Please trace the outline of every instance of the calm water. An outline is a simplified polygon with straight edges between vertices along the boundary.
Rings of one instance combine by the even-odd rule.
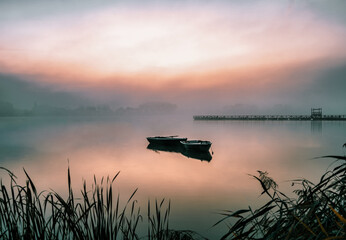
[[[136,198],[144,206],[142,211],[144,215],[148,199],[172,199],[171,227],[175,229],[190,229],[210,238],[221,235],[223,231],[222,227],[210,228],[220,217],[216,212],[226,209],[234,210],[250,206],[257,206],[267,200],[266,196],[260,197],[260,185],[247,174],[256,174],[257,170],[267,171],[279,184],[279,189],[289,194],[293,189],[287,180],[303,177],[316,182],[332,161],[325,159],[313,159],[314,157],[331,154],[346,154],[341,147],[346,141],[346,122],[271,122],[193,121],[191,116],[186,117],[148,117],[134,118],[98,117],[81,118],[77,117],[46,118],[0,118],[0,165],[11,170],[24,182],[23,167],[27,170],[40,190],[53,189],[62,194],[66,191],[68,159],[72,175],[73,186],[76,192],[81,188],[83,179],[91,183],[94,175],[99,178],[108,176],[112,177],[121,170],[116,186],[125,201],[138,186]],[[146,137],[153,135],[179,135],[194,139],[205,139],[213,142],[212,149],[214,153],[210,162],[187,157],[179,153],[148,150]],[[7,177],[3,170],[0,174],[1,178]]]

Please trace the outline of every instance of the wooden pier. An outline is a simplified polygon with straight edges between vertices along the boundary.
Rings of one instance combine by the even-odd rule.
[[[311,110],[311,114],[309,115],[197,115],[193,116],[194,121],[195,120],[230,120],[253,121],[268,121],[266,120],[273,121],[346,121],[346,115],[324,115],[323,116],[322,111],[321,107],[316,109],[312,108]]]

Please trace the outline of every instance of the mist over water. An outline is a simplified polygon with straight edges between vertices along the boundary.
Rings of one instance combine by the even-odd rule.
[[[112,178],[119,170],[120,175],[115,186],[123,200],[127,199],[138,186],[137,198],[142,207],[142,214],[145,215],[147,200],[166,198],[172,200],[171,227],[175,229],[190,229],[210,238],[220,237],[223,231],[220,227],[210,228],[220,217],[217,212],[225,209],[234,210],[249,206],[257,206],[268,199],[260,197],[261,189],[258,183],[247,174],[256,174],[258,170],[266,171],[277,181],[280,190],[291,196],[294,189],[288,180],[305,177],[315,183],[332,162],[327,159],[313,159],[317,157],[332,154],[344,155],[342,145],[345,141],[346,122],[250,121],[194,121],[191,115],[184,116],[98,117],[16,117],[0,118],[0,165],[14,172],[19,178],[19,182],[25,180],[22,168],[26,169],[37,186],[39,190],[52,189],[63,194],[67,191],[67,169],[70,165],[73,186],[77,193],[81,187],[83,178],[91,185],[94,175],[99,179],[108,175]],[[156,151],[147,148],[148,144],[146,137],[157,135],[177,135],[191,139],[211,140],[213,154],[210,162],[187,157],[180,153]],[[5,179],[6,173],[1,171],[1,177]]]
[[[222,217],[216,213],[226,209],[233,210],[262,205],[268,199],[260,196],[262,186],[248,174],[256,175],[258,170],[265,171],[279,184],[279,190],[292,197],[294,188],[288,180],[303,178],[316,182],[333,161],[316,157],[328,155],[345,155],[346,148],[341,148],[345,141],[346,121],[194,121],[192,116],[206,114],[225,115],[310,114],[310,108],[323,108],[323,115],[346,114],[346,47],[346,0],[324,1],[256,1],[252,0],[234,1],[158,1],[154,0],[140,1],[85,1],[0,0],[0,166],[13,171],[18,177],[18,184],[25,183],[24,167],[40,191],[53,189],[63,196],[67,196],[67,168],[71,170],[74,193],[78,193],[84,179],[90,188],[95,178],[99,181],[104,177],[120,174],[113,189],[120,192],[121,201],[125,203],[135,189],[139,189],[135,197],[141,206],[141,213],[145,217],[148,200],[170,199],[172,203],[170,228],[180,230],[186,229],[193,230],[211,239],[220,238],[227,226],[210,227]],[[212,141],[212,156],[193,156],[180,151],[148,147],[147,136],[177,136]],[[0,169],[0,181],[9,181],[7,173]]]

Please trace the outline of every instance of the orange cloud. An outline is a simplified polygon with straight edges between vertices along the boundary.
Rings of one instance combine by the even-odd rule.
[[[277,13],[277,8],[269,8],[264,16],[258,9],[251,9],[245,14],[236,8],[221,9],[219,5],[212,8],[202,8],[170,9],[166,8],[154,9],[134,9],[114,8],[72,17],[58,18],[46,21],[35,21],[10,25],[2,35],[1,45],[0,66],[2,72],[30,75],[38,81],[60,84],[64,86],[97,85],[103,87],[116,86],[129,89],[141,88],[150,91],[156,91],[168,89],[173,86],[180,90],[216,88],[245,88],[250,85],[262,86],[264,82],[276,83],[275,71],[284,72],[292,66],[319,59],[345,56],[345,51],[341,51],[346,34],[344,29],[337,26],[331,26],[306,12],[294,12],[290,15]]]

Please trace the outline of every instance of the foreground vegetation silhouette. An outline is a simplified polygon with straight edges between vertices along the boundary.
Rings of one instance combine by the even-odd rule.
[[[338,166],[322,175],[318,184],[315,184],[305,179],[292,180],[292,185],[299,184],[301,188],[294,191],[297,196],[295,199],[290,198],[277,189],[277,185],[273,179],[268,176],[267,172],[258,171],[259,176],[251,176],[258,180],[263,190],[262,194],[268,195],[269,199],[267,203],[258,209],[254,210],[250,207],[236,211],[225,211],[221,213],[224,217],[214,225],[217,225],[231,218],[236,219],[236,222],[230,226],[228,231],[221,239],[296,239],[346,239],[345,229],[346,223],[346,165],[344,156],[324,156],[324,158],[334,158],[343,162]]]
[[[161,202],[155,201],[154,205],[148,202],[147,219],[147,235],[142,237],[138,236],[138,225],[143,219],[137,202],[134,198],[137,188],[132,194],[127,201],[122,204],[119,193],[113,193],[113,184],[119,173],[119,171],[111,180],[109,177],[98,182],[95,177],[90,191],[87,190],[87,186],[85,180],[81,192],[81,198],[75,198],[71,185],[70,169],[68,167],[68,197],[65,199],[55,191],[45,191],[38,193],[34,184],[30,177],[24,169],[27,178],[25,186],[17,185],[15,174],[4,168],[0,168],[7,172],[10,178],[10,185],[8,188],[1,180],[0,201],[0,239],[91,239],[147,239],[151,240],[178,239],[186,240],[199,238],[198,234],[192,231],[176,231],[169,229],[169,224],[170,202],[167,204],[164,199]]]
[[[32,180],[24,169],[27,180],[24,186],[17,184],[15,174],[4,168],[0,168],[8,173],[10,183],[6,185],[1,178],[0,203],[0,239],[123,239],[176,240],[206,239],[195,232],[187,230],[183,231],[173,230],[169,227],[170,202],[163,201],[148,202],[148,206],[146,219],[147,229],[144,236],[139,236],[139,223],[144,220],[137,202],[134,198],[137,188],[127,200],[122,203],[119,193],[113,192],[113,185],[119,173],[112,178],[102,179],[98,182],[95,177],[90,191],[88,191],[85,180],[81,192],[81,198],[75,198],[71,185],[70,169],[68,167],[68,193],[66,198],[53,191],[45,191],[38,193]],[[315,184],[305,179],[292,180],[292,184],[300,184],[300,189],[295,191],[297,198],[293,199],[288,197],[277,189],[277,185],[273,179],[268,176],[267,172],[258,171],[259,176],[250,175],[261,183],[263,193],[269,197],[269,201],[263,206],[255,211],[251,208],[234,211],[225,211],[221,213],[222,219],[213,225],[226,224],[229,228],[220,239],[345,239],[346,214],[345,210],[346,192],[346,156],[324,156],[343,161],[339,165],[322,176],[319,183]],[[233,218],[233,224],[227,223]]]

